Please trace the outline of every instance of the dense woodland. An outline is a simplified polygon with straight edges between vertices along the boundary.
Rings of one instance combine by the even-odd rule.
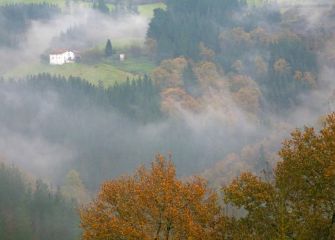
[[[246,1],[230,0],[166,0],[166,9],[156,9],[150,23],[144,45],[138,47],[139,56],[150,59],[156,66],[152,73],[119,82],[112,86],[104,86],[97,78],[95,86],[78,77],[66,77],[42,73],[30,76],[0,80],[0,143],[4,164],[0,164],[0,239],[12,240],[21,239],[79,239],[81,234],[84,240],[127,239],[335,239],[334,183],[335,115],[323,116],[330,109],[335,97],[332,81],[335,55],[333,44],[335,7],[320,13],[317,24],[313,23],[307,14],[296,8],[284,9],[278,4],[261,4],[251,7]],[[46,4],[13,4],[0,7],[0,48],[20,49],[27,30],[34,20],[49,21],[62,11],[59,7]],[[90,7],[108,17],[122,19],[123,14],[137,14],[136,4],[143,1],[107,1],[93,2]],[[58,47],[92,47],[86,28],[91,25],[72,26],[51,42]],[[153,155],[159,153],[172,153],[168,160],[160,155],[147,167]],[[292,131],[308,122],[316,127]],[[106,56],[94,59],[94,64],[98,61],[113,61]],[[132,175],[128,175],[136,166],[142,166]],[[83,64],[92,64],[85,57],[83,52]],[[107,6],[111,2],[115,5],[112,12]],[[100,187],[94,201],[87,205]],[[188,177],[195,174],[202,177]]]
[[[192,0],[179,1],[167,0],[167,10],[157,9],[148,31],[148,46],[153,49],[154,58],[159,62],[165,59],[176,58],[182,56],[192,65],[192,69],[196,73],[203,64],[213,64],[219,73],[225,73],[226,78],[244,76],[255,82],[261,95],[253,97],[262,99],[262,109],[276,108],[279,112],[295,104],[299,101],[296,96],[309,90],[317,83],[318,67],[316,60],[316,52],[312,50],[304,32],[304,25],[300,26],[301,33],[295,30],[297,22],[287,24],[296,16],[282,16],[279,6],[270,5],[254,9],[249,7],[242,1],[220,1],[212,0],[204,2]],[[204,81],[198,73],[198,79],[194,80],[195,84]],[[232,91],[239,87],[232,85]],[[212,72],[208,71],[208,75]]]
[[[147,76],[140,77],[132,80],[128,79],[125,83],[115,85],[106,89],[103,85],[95,86],[80,78],[74,77],[67,78],[59,76],[52,76],[48,74],[40,74],[35,76],[29,76],[25,79],[14,81],[6,81],[2,80],[0,84],[2,89],[6,89],[10,92],[11,90],[22,91],[22,94],[27,93],[31,93],[42,96],[50,91],[53,91],[58,94],[62,105],[74,109],[78,109],[86,107],[96,107],[106,111],[112,109],[119,112],[128,118],[141,122],[150,121],[154,121],[162,116],[160,109],[160,95],[158,90],[151,79]]]

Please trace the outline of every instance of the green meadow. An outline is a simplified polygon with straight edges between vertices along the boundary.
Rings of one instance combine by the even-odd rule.
[[[114,85],[116,82],[120,83],[127,80],[127,77],[131,79],[146,74],[150,74],[154,67],[155,67],[153,63],[144,58],[140,58],[138,59],[128,59],[122,62],[116,60],[108,61],[102,61],[101,63],[89,65],[89,64],[78,63],[59,65],[50,65],[46,63],[40,63],[38,62],[30,64],[25,65],[21,65],[11,70],[4,75],[5,78],[18,78],[23,77],[28,75],[32,75],[40,73],[48,73],[52,75],[59,75],[67,77],[71,76],[80,77],[88,81],[93,84],[98,85],[101,81],[106,87]]]

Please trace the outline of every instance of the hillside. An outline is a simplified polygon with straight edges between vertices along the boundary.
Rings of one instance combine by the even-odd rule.
[[[117,82],[121,83],[128,78],[132,79],[145,74],[150,74],[156,64],[148,58],[143,52],[144,32],[139,36],[126,36],[128,33],[122,34],[125,36],[119,36],[112,38],[114,55],[114,60],[111,61],[103,57],[105,44],[106,39],[101,38],[99,39],[91,40],[90,45],[85,49],[81,49],[81,52],[92,51],[98,52],[99,57],[92,62],[84,59],[84,63],[78,63],[60,66],[51,66],[45,61],[41,61],[39,55],[35,55],[35,59],[27,61],[30,63],[22,63],[22,61],[18,64],[12,65],[4,71],[3,76],[7,78],[23,77],[27,75],[32,75],[44,72],[57,75],[61,75],[66,77],[73,76],[84,78],[90,82],[97,85],[101,82],[106,86],[110,86]],[[134,20],[143,22],[140,27],[146,27],[145,22],[150,20],[153,16],[153,10],[157,8],[163,8],[166,6],[162,3],[155,3],[151,4],[138,5],[138,19]],[[27,4],[34,3],[44,3],[55,4],[61,7],[62,11],[67,12],[67,8],[64,1],[17,1],[14,3],[23,3]],[[84,2],[79,2],[75,8],[81,7],[85,11],[91,9],[91,4]],[[126,61],[123,62],[117,61],[119,53],[126,53]],[[126,25],[123,26],[122,19],[117,22],[121,31],[128,31]],[[48,57],[48,52],[54,47],[51,43],[49,49],[42,53]],[[0,4],[13,4],[13,1],[1,1]],[[108,16],[99,16],[97,17],[103,19],[102,21],[108,21]],[[107,4],[112,12],[115,5]],[[142,53],[138,53],[134,56],[131,51],[142,51]],[[68,36],[68,42],[77,41]],[[69,23],[69,29],[74,26]],[[64,32],[60,32],[62,35]]]
[[[108,239],[129,240],[280,240],[335,239],[335,55],[335,4],[312,5],[311,1],[207,0],[122,0],[6,1],[0,2],[0,240],[104,240]]]

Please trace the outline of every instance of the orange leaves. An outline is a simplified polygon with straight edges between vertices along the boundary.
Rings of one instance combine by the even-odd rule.
[[[270,202],[274,200],[274,189],[271,184],[264,182],[259,178],[255,176],[250,173],[243,173],[240,177],[234,180],[228,187],[224,189],[225,199],[230,202],[233,202],[236,206],[241,207],[243,206],[246,210],[251,211],[255,209],[255,207],[259,207],[263,205],[269,205]]]
[[[240,209],[246,210],[246,215],[237,221],[240,227],[244,228],[247,235],[254,239],[285,239],[292,236],[297,239],[335,239],[330,230],[334,227],[332,221],[335,211],[335,113],[328,116],[325,122],[323,129],[319,132],[312,128],[307,127],[303,130],[296,130],[291,134],[291,138],[285,141],[279,154],[283,161],[278,164],[276,169],[273,183],[266,182],[250,173],[245,173],[235,180],[228,186],[224,188],[225,198],[225,202],[234,206]]]
[[[184,86],[183,85],[182,75],[183,71],[187,65],[187,62],[185,58],[181,57],[178,58],[172,59],[162,61],[162,62],[159,67],[156,68],[153,73],[153,78],[161,88],[172,88]]]
[[[258,86],[254,80],[247,76],[241,75],[237,75],[233,77],[232,77],[230,81],[230,86],[232,93],[233,98],[236,103],[244,110],[251,113],[256,113],[260,110],[261,92]]]
[[[166,161],[163,156],[158,155],[149,169],[143,167],[137,170],[134,176],[126,177],[104,183],[95,202],[81,211],[81,221],[84,232],[83,237],[85,240],[94,239],[104,239],[108,238],[115,239],[208,239],[214,230],[213,225],[209,225],[219,213],[216,194],[209,191],[204,181],[198,178],[186,183],[182,182],[176,178],[175,168],[171,161]]]
[[[186,110],[193,111],[191,112],[196,112],[200,110],[201,106],[201,104],[193,97],[185,92],[183,89],[179,88],[168,88],[163,90],[161,94],[162,98],[162,102],[161,105],[162,111],[169,114],[170,115],[175,115],[181,111]]]
[[[215,63],[208,61],[202,61],[204,62],[200,62],[195,65],[194,71],[203,90],[206,90],[211,87],[215,88],[220,87],[222,87],[223,81],[224,83],[223,78],[220,73]]]
[[[318,132],[312,128],[294,131],[290,139],[284,142],[280,155],[283,161],[277,165],[274,178],[269,182],[265,181],[249,172],[242,174],[223,189],[225,203],[230,207],[234,207],[240,211],[238,217],[229,219],[222,214],[218,202],[218,197],[216,193],[209,190],[205,181],[200,178],[193,178],[186,182],[181,181],[176,178],[176,169],[172,162],[165,160],[164,156],[158,155],[150,168],[140,167],[134,175],[106,182],[102,186],[97,199],[81,211],[81,222],[84,240],[127,239],[134,240],[142,239],[146,240],[175,239],[190,239],[194,240],[213,239],[334,239],[329,230],[333,227],[332,220],[335,210],[335,113],[328,116],[322,130]],[[250,159],[257,151],[251,147],[244,151],[241,157]],[[239,156],[231,155],[229,161],[234,162],[239,160]],[[219,163],[216,167],[216,171],[222,168]],[[224,168],[230,167],[225,163]]]
[[[312,236],[324,236],[331,226],[331,221],[335,208],[334,204],[335,198],[335,177],[334,173],[335,159],[335,114],[333,113],[327,117],[323,129],[318,132],[312,128],[305,128],[304,131],[298,130],[294,131],[290,140],[285,141],[280,152],[283,161],[279,163],[276,172],[276,184],[280,190],[285,196],[285,201],[290,204],[291,211],[290,216],[294,224],[297,228],[297,235],[300,239]]]
[[[279,59],[274,63],[273,67],[275,71],[276,72],[280,74],[284,74],[289,72],[290,70],[290,66],[289,64],[285,59],[281,58]]]

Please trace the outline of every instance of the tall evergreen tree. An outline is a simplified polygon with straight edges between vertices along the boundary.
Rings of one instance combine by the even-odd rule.
[[[111,57],[113,55],[113,51],[112,44],[110,40],[111,39],[108,39],[106,44],[105,51],[105,56],[107,57]]]

